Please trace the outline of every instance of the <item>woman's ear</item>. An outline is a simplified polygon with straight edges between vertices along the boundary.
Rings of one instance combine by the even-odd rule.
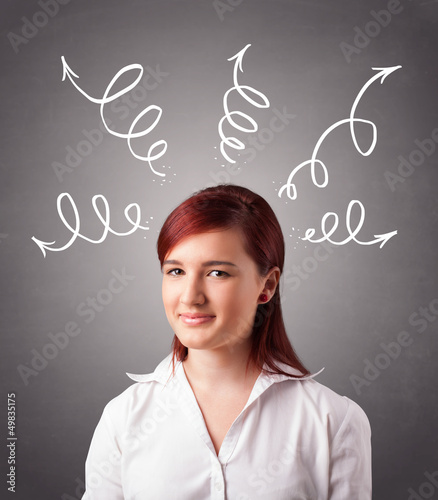
[[[264,287],[262,291],[268,298],[266,302],[270,300],[274,294],[278,285],[280,278],[280,269],[276,266],[271,268],[267,275],[263,279],[264,283]]]

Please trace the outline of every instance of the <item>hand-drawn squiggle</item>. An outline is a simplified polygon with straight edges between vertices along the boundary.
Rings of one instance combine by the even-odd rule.
[[[353,142],[356,149],[361,155],[366,156],[370,155],[377,143],[377,129],[375,124],[369,120],[355,118],[355,111],[362,96],[366,90],[372,83],[380,78],[382,83],[388,75],[402,67],[398,66],[383,68],[373,68],[371,69],[380,71],[370,79],[362,88],[358,94],[352,106],[349,118],[338,121],[329,127],[320,137],[313,151],[311,159],[306,161],[295,167],[289,176],[286,184],[282,186],[278,193],[279,198],[286,189],[289,198],[293,200],[297,198],[296,186],[292,181],[296,173],[304,167],[310,164],[312,181],[316,187],[323,188],[327,186],[328,182],[328,172],[326,166],[321,160],[317,159],[318,152],[324,140],[333,130],[342,125],[348,123],[350,126],[350,131]],[[370,147],[365,152],[360,148],[357,142],[354,125],[359,122],[372,126],[372,139]],[[323,179],[321,183],[318,183],[315,172],[316,164],[320,164],[323,174]]]
[[[125,67],[118,71],[109,84],[102,98],[94,98],[89,95],[78,86],[73,77],[78,78],[80,77],[73,72],[66,62],[64,56],[62,56],[63,73],[62,82],[67,76],[78,91],[84,95],[89,100],[100,105],[100,113],[102,121],[107,131],[111,134],[117,137],[127,139],[128,146],[133,156],[143,161],[147,161],[153,173],[160,176],[164,176],[167,174],[158,172],[152,167],[152,161],[157,159],[164,155],[167,149],[167,142],[164,140],[160,140],[151,145],[146,156],[142,156],[134,152],[130,141],[135,138],[143,137],[153,130],[161,118],[162,112],[162,108],[156,105],[151,105],[144,109],[133,121],[127,133],[119,133],[109,128],[104,116],[104,105],[117,99],[134,88],[140,81],[143,75],[143,67],[139,64],[132,64]],[[139,74],[134,82],[112,95],[109,94],[114,85],[123,74],[132,70],[139,70]],[[135,126],[143,116],[153,110],[159,111],[154,121],[147,129],[137,132],[133,132]],[[157,153],[152,154],[158,147],[162,147]]]
[[[311,159],[304,162],[295,167],[289,176],[286,184],[283,185],[279,191],[278,195],[280,198],[285,189],[288,197],[294,201],[297,197],[297,192],[295,184],[292,181],[296,173],[304,167],[310,165],[312,181],[315,186],[319,188],[323,188],[327,186],[328,182],[328,172],[324,162],[316,158],[318,151],[324,140],[334,129],[346,123],[350,123],[351,125],[355,122],[359,122],[368,124],[372,127],[373,133],[372,145],[369,150],[373,150],[377,141],[377,129],[374,123],[366,119],[352,118],[344,119],[337,122],[330,127],[322,134],[315,147]],[[316,176],[316,164],[320,165],[323,173],[323,179],[321,183],[318,183]]]
[[[287,183],[282,186],[278,193],[280,198],[285,190],[289,198],[293,200],[297,199],[297,194],[296,185],[292,182],[296,173],[306,166],[310,165],[311,176],[313,184],[319,188],[323,188],[327,186],[328,182],[328,172],[327,168],[323,162],[317,158],[318,151],[326,138],[334,129],[344,124],[350,124],[350,133],[356,150],[363,156],[367,156],[371,154],[375,147],[377,142],[377,128],[375,124],[369,120],[361,119],[355,117],[356,109],[361,98],[365,91],[372,83],[380,78],[382,83],[388,75],[402,67],[398,66],[383,68],[374,68],[378,73],[368,80],[359,92],[352,106],[349,118],[338,121],[331,126],[322,134],[314,148],[311,159],[303,162],[293,169],[288,178]],[[315,233],[315,229],[311,228],[306,230],[305,237],[300,239],[314,243],[319,243],[323,241],[328,241],[336,245],[343,245],[350,241],[354,241],[361,245],[369,245],[380,243],[380,249],[392,237],[397,234],[397,230],[379,235],[374,235],[376,239],[371,241],[365,242],[358,240],[356,236],[362,227],[365,217],[365,208],[359,200],[352,200],[349,204],[346,215],[346,227],[350,235],[342,241],[338,242],[333,241],[330,237],[336,230],[339,223],[339,219],[337,214],[333,212],[329,212],[324,215],[321,222],[322,237],[318,239],[311,239]],[[357,141],[355,130],[355,124],[358,122],[372,126],[372,139],[370,147],[365,151],[360,148]],[[357,203],[361,209],[361,215],[359,223],[354,231],[351,230],[350,220],[352,207]],[[322,181],[318,182],[316,175],[316,166],[319,165],[323,175]],[[329,231],[326,230],[326,222],[329,217],[334,217],[334,221],[333,225]]]
[[[140,206],[136,203],[132,203],[126,206],[124,213],[126,220],[133,226],[128,232],[117,232],[110,227],[110,211],[108,202],[104,196],[99,194],[92,197],[92,205],[97,216],[104,226],[104,230],[102,235],[98,240],[93,240],[81,234],[80,233],[80,219],[77,207],[72,197],[69,193],[61,193],[57,199],[57,209],[59,217],[67,229],[72,233],[72,237],[64,246],[56,248],[52,247],[57,241],[49,242],[44,242],[34,237],[31,238],[40,248],[45,258],[46,256],[46,250],[59,252],[68,249],[78,237],[83,239],[93,244],[98,244],[103,242],[109,233],[119,236],[127,236],[133,233],[138,229],[149,230],[149,228],[140,225],[141,215]],[[64,198],[67,198],[71,205],[74,215],[74,227],[69,223],[64,216],[61,203]],[[97,199],[102,200],[104,207],[104,216],[97,205]],[[134,207],[136,210],[136,216],[134,221],[131,217],[130,212]]]
[[[268,108],[270,105],[268,98],[261,92],[247,85],[240,85],[238,82],[238,69],[243,72],[242,63],[244,54],[251,44],[247,44],[244,48],[235,55],[227,60],[229,61],[236,60],[233,72],[233,80],[234,86],[228,90],[224,95],[223,102],[223,106],[225,114],[218,123],[218,131],[221,139],[220,150],[225,159],[231,163],[237,163],[225,151],[225,145],[238,150],[242,150],[246,147],[243,142],[235,137],[228,137],[224,134],[223,127],[223,123],[225,120],[236,129],[246,133],[252,133],[258,131],[258,123],[251,117],[241,111],[229,111],[228,102],[228,96],[234,89],[249,103],[258,108]],[[239,116],[248,122],[250,126],[243,126],[237,123],[232,117],[234,115]],[[261,103],[251,97],[248,93],[253,94],[261,99]]]
[[[310,228],[306,230],[305,235],[301,240],[317,243],[327,241],[335,245],[344,245],[350,241],[354,241],[361,245],[370,245],[380,243],[380,249],[392,237],[397,234],[397,230],[387,233],[379,235],[374,235],[375,240],[365,242],[357,239],[356,236],[360,231],[363,225],[365,218],[365,209],[362,203],[358,200],[351,200],[348,206],[346,214],[346,225],[349,235],[348,237],[343,240],[338,242],[331,239],[331,235],[337,230],[339,222],[339,216],[334,212],[327,212],[323,217],[321,221],[321,229],[323,236],[318,239],[311,239],[315,233],[315,228]],[[360,219],[354,231],[351,228],[351,213],[352,209],[355,204],[359,205],[361,210],[360,215]],[[327,232],[326,225],[327,219],[333,215],[334,221],[332,227]]]

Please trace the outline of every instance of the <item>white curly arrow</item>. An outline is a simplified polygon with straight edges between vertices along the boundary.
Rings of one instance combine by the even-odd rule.
[[[338,215],[334,212],[327,212],[323,217],[321,223],[321,229],[323,236],[318,239],[312,239],[312,237],[315,233],[315,229],[311,228],[307,229],[303,238],[300,238],[304,241],[308,241],[312,243],[319,243],[325,241],[327,241],[335,245],[344,245],[350,241],[354,241],[361,245],[371,245],[379,243],[381,249],[388,240],[397,234],[397,230],[387,233],[373,236],[377,239],[370,241],[361,241],[356,238],[362,227],[365,219],[365,209],[362,203],[358,200],[351,200],[348,206],[346,216],[346,226],[349,233],[349,236],[343,240],[338,242],[331,239],[331,235],[336,231],[339,221]],[[354,231],[352,231],[350,222],[352,209],[355,204],[359,205],[361,211],[360,214],[360,219]],[[332,216],[334,220],[332,227],[327,232],[326,227],[327,219]]]
[[[234,89],[249,103],[258,108],[268,108],[270,105],[268,98],[261,92],[247,85],[240,85],[238,81],[238,70],[243,71],[242,65],[243,61],[243,57],[246,51],[252,44],[247,44],[244,48],[227,61],[235,60],[233,72],[233,82],[234,86],[228,90],[224,95],[223,102],[223,106],[225,114],[218,123],[218,131],[221,139],[220,150],[225,159],[231,163],[237,163],[225,152],[225,145],[238,150],[244,149],[245,145],[242,141],[235,137],[227,137],[223,130],[223,124],[225,120],[236,129],[246,133],[252,133],[258,131],[258,123],[251,117],[241,111],[229,111],[228,102],[228,96]],[[233,119],[233,115],[239,116],[248,122],[250,126],[243,126],[239,124]],[[251,93],[259,97],[262,101],[260,102],[250,96]]]
[[[142,156],[134,152],[130,141],[135,138],[143,137],[153,130],[161,118],[162,110],[159,106],[154,105],[150,105],[140,112],[131,125],[127,133],[120,133],[110,129],[104,117],[104,105],[117,99],[134,88],[140,81],[143,75],[143,67],[139,64],[132,64],[125,67],[118,71],[109,84],[102,98],[95,98],[86,93],[76,82],[74,78],[80,78],[77,74],[73,72],[65,60],[63,55],[61,59],[63,67],[63,71],[62,82],[67,77],[78,91],[93,103],[100,104],[100,113],[102,121],[107,131],[111,134],[117,137],[127,139],[128,146],[133,156],[138,159],[143,161],[147,161],[153,173],[160,176],[165,176],[165,173],[157,172],[153,167],[151,162],[159,158],[164,155],[167,149],[167,142],[164,140],[159,140],[151,145],[146,156]],[[139,70],[139,74],[133,83],[112,95],[109,94],[112,88],[119,78],[125,73],[132,70]],[[156,117],[152,124],[146,129],[135,133],[133,131],[136,125],[142,117],[154,110],[158,112]],[[153,154],[156,149],[161,147],[159,151]]]
[[[350,117],[339,121],[330,126],[319,138],[313,151],[311,159],[300,164],[294,168],[288,178],[287,183],[283,185],[279,191],[278,195],[280,198],[286,189],[289,198],[293,200],[297,199],[297,194],[296,185],[292,182],[296,173],[306,166],[310,164],[312,181],[314,185],[320,188],[326,187],[328,183],[328,172],[326,166],[321,160],[317,159],[318,152],[322,144],[328,135],[335,129],[344,124],[349,124],[353,142],[358,152],[364,156],[369,156],[374,149],[377,142],[377,129],[375,124],[369,120],[355,118],[354,114],[361,98],[367,89],[372,83],[380,78],[382,83],[388,75],[402,67],[398,66],[383,68],[373,68],[371,69],[380,71],[370,79],[362,88],[358,94],[354,102],[350,112]],[[372,128],[372,143],[366,152],[362,151],[357,142],[354,124],[358,122],[369,124]],[[320,165],[323,175],[322,182],[319,183],[316,177],[316,165]]]
[[[319,188],[323,188],[327,186],[329,178],[327,168],[323,161],[317,158],[319,150],[324,141],[331,132],[340,126],[346,124],[350,124],[350,131],[353,142],[356,149],[361,155],[366,156],[370,155],[375,148],[377,141],[377,127],[372,121],[355,117],[355,113],[360,100],[365,92],[371,84],[380,79],[381,85],[386,77],[401,67],[399,64],[398,66],[383,68],[371,68],[379,72],[368,80],[359,92],[354,101],[351,109],[349,118],[343,119],[333,124],[321,135],[317,142],[313,151],[311,159],[303,162],[293,169],[288,178],[287,182],[280,189],[278,193],[280,198],[285,190],[288,197],[294,201],[297,197],[297,191],[296,186],[293,180],[296,174],[303,168],[310,165],[310,171],[313,184]],[[339,219],[337,214],[333,212],[326,213],[322,219],[321,226],[323,236],[318,239],[311,239],[315,233],[315,229],[311,228],[306,231],[305,236],[301,239],[314,243],[318,243],[324,241],[329,241],[336,245],[342,245],[352,240],[361,245],[369,245],[380,243],[380,249],[392,237],[398,232],[394,231],[379,235],[374,235],[376,239],[368,242],[359,241],[356,237],[362,226],[365,218],[365,209],[361,202],[357,200],[352,200],[348,207],[346,215],[346,222],[347,228],[350,234],[346,239],[340,242],[336,242],[330,239],[330,236],[337,230]],[[370,147],[365,151],[361,149],[357,141],[355,130],[355,124],[359,122],[372,126],[372,139]],[[351,232],[350,221],[352,207],[356,204],[360,205],[361,211],[361,219],[355,230]],[[327,233],[326,228],[326,222],[329,217],[334,217],[334,223],[331,229]],[[319,166],[322,173],[322,178],[319,182],[316,175],[316,167]]]
[[[57,208],[58,214],[62,222],[73,235],[70,239],[63,247],[52,247],[57,241],[49,242],[45,242],[34,237],[31,238],[39,247],[46,258],[46,251],[58,252],[63,251],[70,247],[77,238],[83,239],[91,243],[96,244],[102,243],[106,238],[109,233],[119,236],[127,236],[133,233],[138,229],[145,230],[149,230],[149,228],[140,225],[141,215],[140,206],[136,203],[132,203],[125,207],[124,213],[125,217],[132,227],[129,231],[123,232],[117,232],[110,227],[110,211],[108,202],[104,196],[99,194],[92,197],[92,205],[97,216],[103,225],[104,229],[102,235],[99,239],[94,240],[80,234],[80,219],[77,207],[72,197],[69,193],[61,193],[57,199]],[[62,201],[65,197],[69,201],[74,215],[74,227],[67,221],[62,210]],[[97,200],[102,200],[104,208],[104,213],[102,214],[97,204]],[[131,219],[130,211],[133,209],[137,210],[135,220]]]

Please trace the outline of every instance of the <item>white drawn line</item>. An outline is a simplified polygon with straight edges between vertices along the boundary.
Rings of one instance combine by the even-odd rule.
[[[161,117],[163,109],[156,105],[150,105],[138,114],[132,123],[127,133],[120,133],[110,129],[104,117],[104,108],[105,104],[114,101],[134,88],[141,80],[143,73],[143,67],[139,64],[132,64],[125,67],[118,71],[109,84],[102,98],[94,98],[81,89],[73,77],[78,78],[80,77],[71,70],[63,55],[61,58],[63,67],[63,71],[62,82],[67,77],[78,91],[93,103],[100,104],[100,113],[102,121],[107,131],[111,134],[117,137],[127,139],[127,143],[131,153],[137,159],[148,162],[149,166],[154,174],[161,176],[167,175],[162,172],[157,172],[153,167],[151,162],[159,158],[164,155],[167,149],[167,142],[164,140],[159,140],[151,145],[146,156],[142,156],[134,152],[131,143],[131,139],[142,137],[148,134],[155,128]],[[132,70],[139,70],[139,74],[135,80],[131,84],[112,95],[108,95],[119,78],[125,73]],[[154,121],[147,129],[134,133],[133,130],[140,119],[151,111],[158,111],[157,115]],[[157,153],[153,154],[157,148],[161,148]]]
[[[49,242],[45,242],[34,237],[31,238],[39,247],[46,258],[46,251],[63,251],[70,247],[78,237],[93,244],[98,244],[104,241],[109,232],[117,236],[127,236],[133,233],[138,229],[149,230],[149,227],[140,226],[141,214],[140,206],[136,203],[132,203],[126,206],[124,213],[126,220],[133,226],[128,232],[117,232],[110,227],[110,211],[108,202],[104,196],[99,194],[92,197],[92,205],[97,216],[103,225],[104,229],[102,235],[99,239],[94,240],[80,234],[80,219],[77,207],[72,197],[69,193],[61,193],[57,199],[57,209],[59,217],[65,226],[73,235],[70,239],[64,246],[56,248],[52,246],[57,242],[55,241]],[[66,220],[61,205],[64,198],[69,201],[74,214],[74,227]],[[97,200],[102,200],[104,208],[104,214],[102,214],[97,204]],[[136,214],[135,221],[131,217],[130,212],[134,207]]]
[[[354,115],[357,107],[361,98],[367,89],[367,88],[371,86],[373,82],[381,78],[380,82],[382,85],[387,76],[388,76],[395,71],[401,68],[401,65],[391,67],[383,68],[371,68],[374,70],[379,72],[367,81],[358,94],[355,100],[351,109],[350,116],[350,130],[353,142],[357,151],[364,156],[368,156],[374,150],[377,139],[377,133],[373,134],[373,141],[371,145],[367,151],[363,152],[359,146],[356,139],[356,135],[354,129]],[[373,122],[373,131],[376,131],[375,125]]]
[[[244,48],[227,61],[235,60],[233,72],[233,82],[234,86],[227,90],[223,99],[223,106],[225,114],[218,123],[218,131],[221,139],[220,150],[224,158],[230,163],[237,163],[225,152],[225,145],[234,149],[241,150],[245,149],[245,145],[242,141],[235,137],[230,137],[226,136],[223,130],[224,121],[226,121],[236,129],[246,133],[252,133],[258,131],[258,123],[251,117],[241,111],[229,111],[228,102],[228,96],[234,89],[249,103],[258,108],[268,108],[270,105],[268,98],[261,92],[247,85],[240,85],[238,81],[238,71],[243,72],[242,64],[244,54],[251,44],[247,44]],[[239,124],[233,119],[233,115],[241,117],[248,122],[250,126],[243,126]],[[261,99],[261,103],[250,96],[251,93]]]
[[[319,138],[313,151],[311,159],[304,162],[294,168],[288,178],[287,183],[282,186],[278,193],[279,198],[286,189],[289,198],[293,200],[297,198],[297,194],[296,185],[292,182],[295,174],[305,166],[310,165],[312,181],[316,187],[323,188],[327,186],[328,182],[328,172],[326,166],[321,160],[317,159],[318,152],[322,144],[328,135],[335,129],[341,125],[346,124],[350,124],[350,132],[355,147],[358,152],[364,156],[368,156],[375,148],[377,141],[377,129],[375,124],[371,121],[354,117],[355,112],[361,98],[367,89],[372,83],[380,78],[382,83],[387,76],[401,67],[399,66],[384,68],[371,68],[379,72],[370,79],[362,88],[355,99],[350,112],[350,117],[339,121],[330,126]],[[372,128],[372,141],[370,146],[367,151],[362,151],[357,142],[354,125],[357,121],[365,124],[369,124]],[[316,164],[320,164],[323,174],[322,183],[318,183],[315,170]]]
[[[315,233],[315,229],[311,228],[307,229],[303,238],[300,238],[304,241],[308,241],[312,243],[320,243],[324,241],[327,241],[335,245],[344,245],[350,241],[354,241],[360,245],[371,245],[379,243],[381,249],[388,240],[397,234],[397,230],[383,234],[378,235],[374,235],[375,240],[367,241],[361,241],[356,238],[356,236],[360,231],[365,220],[365,209],[362,203],[358,200],[351,200],[348,206],[346,214],[346,225],[349,235],[348,237],[341,241],[335,241],[331,239],[331,235],[337,230],[339,222],[339,216],[334,212],[327,212],[323,217],[321,223],[321,229],[323,236],[320,238],[312,239]],[[353,232],[351,228],[351,213],[352,209],[355,204],[359,205],[361,211],[360,214],[360,220]],[[332,227],[327,231],[326,223],[329,217],[333,217],[334,221]]]
[[[295,174],[301,170],[305,166],[310,165],[311,176],[313,184],[319,188],[323,188],[327,186],[329,178],[327,168],[323,162],[317,158],[318,153],[321,146],[328,135],[335,129],[344,124],[350,124],[350,132],[354,146],[359,153],[364,156],[370,155],[375,148],[377,141],[377,127],[372,121],[354,117],[358,105],[362,97],[371,84],[380,79],[381,85],[388,75],[401,68],[400,64],[397,66],[382,68],[372,68],[377,74],[370,78],[361,89],[355,99],[351,108],[349,118],[341,120],[333,124],[321,135],[314,148],[311,159],[303,162],[293,169],[289,176],[287,181],[278,192],[278,196],[281,197],[285,189],[288,197],[294,201],[297,197],[297,191],[295,183],[293,181]],[[321,223],[321,229],[323,236],[318,239],[312,239],[315,233],[315,228],[308,228],[302,240],[314,243],[319,243],[323,241],[328,241],[335,245],[343,245],[350,241],[354,241],[361,245],[370,245],[380,243],[380,249],[391,238],[397,234],[397,230],[379,235],[374,235],[375,240],[366,242],[358,240],[356,236],[362,227],[365,219],[365,208],[359,200],[353,200],[349,203],[346,215],[346,226],[349,233],[348,237],[341,241],[337,242],[331,239],[331,235],[337,230],[339,223],[339,216],[334,212],[327,212],[323,217]],[[355,124],[358,122],[370,125],[372,129],[372,139],[371,144],[366,151],[362,150],[357,141],[355,129]],[[355,230],[352,232],[350,222],[352,209],[355,204],[359,205],[361,212],[360,220]],[[323,175],[319,183],[316,174],[316,166],[319,165]],[[327,220],[331,217],[335,218],[332,226],[328,231],[326,226]]]

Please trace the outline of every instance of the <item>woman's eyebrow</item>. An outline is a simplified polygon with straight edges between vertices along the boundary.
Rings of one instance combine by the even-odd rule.
[[[212,260],[210,261],[205,262],[201,265],[204,267],[214,266],[227,265],[235,267],[239,267],[237,265],[231,262],[227,261]],[[183,263],[177,260],[171,259],[170,260],[166,260],[163,262],[163,266],[166,265],[183,265]]]
[[[227,261],[212,260],[204,263],[203,262],[203,266],[207,267],[210,266],[214,266],[227,265],[235,267],[237,267],[237,265],[231,262]]]
[[[166,260],[163,262],[163,266],[166,265],[182,265],[182,263],[180,261],[176,260]]]

